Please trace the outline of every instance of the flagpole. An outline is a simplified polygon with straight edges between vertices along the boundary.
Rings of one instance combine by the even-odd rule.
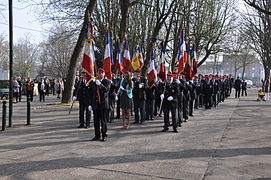
[[[91,38],[89,38],[94,40],[93,26],[92,21],[93,23],[92,17],[91,19],[90,14],[88,14],[89,20],[89,21],[91,24],[90,34]],[[94,66],[94,70],[96,75],[96,79],[98,79],[97,64],[95,60]],[[100,105],[100,90],[99,86],[97,86],[97,90],[98,102]]]

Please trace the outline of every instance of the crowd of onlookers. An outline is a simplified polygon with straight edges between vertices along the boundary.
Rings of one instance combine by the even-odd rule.
[[[50,93],[54,96],[57,96],[58,99],[60,99],[64,90],[65,83],[65,79],[59,78],[50,80],[49,78],[45,77],[40,78],[36,78],[33,80],[30,78],[24,79],[20,77],[13,77],[12,87],[13,89],[13,101],[14,103],[21,102],[22,98],[22,95],[26,95],[27,99],[28,100],[32,102],[33,101],[33,97],[34,95],[38,95],[39,96],[39,100],[40,102],[44,102],[47,95],[48,97]]]

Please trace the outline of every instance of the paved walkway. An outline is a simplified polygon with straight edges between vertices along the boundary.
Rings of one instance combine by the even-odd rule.
[[[137,179],[173,179],[206,180],[236,180],[241,179],[248,180],[266,180],[271,178],[271,102],[256,102],[256,89],[249,89],[249,96],[238,99],[230,98],[216,109],[208,110],[197,110],[189,122],[185,123],[178,134],[170,132],[162,133],[163,120],[161,118],[148,122],[143,125],[134,125],[128,130],[121,129],[121,120],[109,124],[108,142],[91,142],[94,132],[93,127],[89,129],[77,129],[78,123],[78,106],[76,105],[71,115],[68,115],[69,106],[53,105],[56,101],[56,97],[49,97],[48,102],[42,103],[35,101],[32,107],[32,125],[25,127],[26,122],[25,101],[14,105],[14,128],[9,128],[4,132],[0,132],[0,179],[35,179],[39,180],[56,179],[112,179],[116,180]]]

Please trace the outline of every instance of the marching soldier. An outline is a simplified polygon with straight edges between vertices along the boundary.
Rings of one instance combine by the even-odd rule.
[[[89,128],[90,126],[90,122],[91,114],[88,109],[90,102],[89,92],[90,90],[89,86],[87,86],[87,79],[86,72],[82,72],[81,75],[81,79],[75,82],[75,88],[73,94],[73,101],[78,100],[79,102],[79,124],[78,128]],[[86,113],[86,118],[84,118],[84,116]]]
[[[171,112],[172,118],[173,132],[178,133],[177,127],[176,110],[177,112],[178,102],[178,96],[179,90],[178,86],[180,86],[175,82],[173,82],[173,79],[172,74],[168,74],[167,77],[167,81],[166,81],[164,94],[161,94],[161,99],[163,102],[164,120],[164,127],[162,131],[163,132],[167,132],[170,125],[169,118],[169,112]]]
[[[112,79],[110,88],[109,93],[109,108],[110,106],[107,119],[107,122],[112,123],[114,121],[115,107],[115,102],[116,100],[117,102],[118,98],[116,94],[117,88],[117,79],[115,78],[115,74],[112,74]]]
[[[185,88],[185,84],[178,79],[178,75],[177,72],[173,72],[173,80],[178,86],[179,84],[178,99],[178,106],[177,110],[178,116],[178,120],[177,124],[180,128],[181,127],[183,126],[181,125],[183,121],[183,105],[184,93],[183,93],[186,87]]]
[[[154,84],[152,87],[149,87],[149,85],[147,85],[148,87],[146,89],[146,120],[153,120],[154,111],[154,107],[155,93],[155,88]]]
[[[211,92],[212,90],[210,82],[208,75],[205,75],[205,78],[204,82],[203,87],[204,101],[205,109],[211,109],[211,96],[212,92]]]
[[[194,79],[188,81],[188,83],[187,87],[188,87],[190,97],[188,105],[188,113],[189,111],[188,115],[193,117],[194,107],[194,103],[196,94],[195,89],[196,89],[195,85],[193,81],[193,80]]]
[[[106,141],[107,135],[107,130],[106,113],[109,109],[109,92],[111,84],[110,80],[104,78],[105,76],[105,70],[101,68],[98,71],[98,76],[96,80],[91,82],[90,87],[91,91],[90,95],[91,105],[88,106],[89,111],[93,110],[94,118],[94,123],[95,135],[93,139],[92,137],[92,141],[98,141],[96,140]],[[101,135],[102,133],[102,137],[101,139]]]
[[[183,106],[182,112],[183,110],[183,117],[184,121],[182,122],[187,122],[188,120],[188,109],[189,95],[189,91],[187,87],[187,83],[185,79],[185,74],[181,74],[181,78],[179,79],[181,83],[182,84],[184,85],[183,94],[183,101],[182,106],[183,104],[182,108]]]
[[[160,109],[161,102],[160,95],[164,93],[164,86],[165,82],[164,82],[159,78],[158,82],[156,82],[155,95],[155,103],[154,116],[155,116],[159,115],[161,118],[161,114],[159,113],[163,112]],[[159,112],[160,110],[161,112]]]
[[[218,83],[216,79],[215,80],[215,76],[211,75],[210,76],[210,80],[211,78],[210,82],[212,94],[211,95],[211,101],[212,105],[210,106],[216,107],[217,105],[217,99],[218,87]]]
[[[142,124],[144,123],[146,114],[145,110],[146,94],[147,81],[145,78],[141,77],[141,70],[137,69],[135,72],[135,76],[136,75],[132,80],[134,84],[133,94],[134,110],[135,116],[135,120],[133,124],[138,124],[138,123]],[[140,111],[140,121],[139,118],[139,109]]]
[[[120,99],[118,96],[116,102],[117,106],[116,111],[117,111],[115,119],[119,119],[120,117]],[[120,88],[120,84],[122,79],[122,72],[119,72],[117,77],[116,80],[116,89],[119,89]]]

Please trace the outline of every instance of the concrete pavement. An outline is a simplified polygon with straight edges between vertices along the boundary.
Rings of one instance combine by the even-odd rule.
[[[122,130],[122,121],[118,120],[108,125],[108,142],[90,142],[94,134],[93,126],[89,129],[77,129],[78,123],[78,108],[76,104],[71,115],[68,115],[69,106],[55,105],[56,97],[49,97],[48,102],[42,103],[35,101],[32,105],[32,126],[26,126],[26,115],[25,102],[14,104],[14,127],[0,133],[0,179],[97,179],[165,179],[218,180],[222,179],[229,180],[243,179],[264,180],[271,179],[271,102],[257,102],[256,89],[248,89],[249,96],[238,99],[231,97],[214,109],[210,110],[196,110],[194,116],[185,123],[178,134],[172,132],[162,133],[163,119],[159,118],[142,125],[132,125],[130,130]]]

